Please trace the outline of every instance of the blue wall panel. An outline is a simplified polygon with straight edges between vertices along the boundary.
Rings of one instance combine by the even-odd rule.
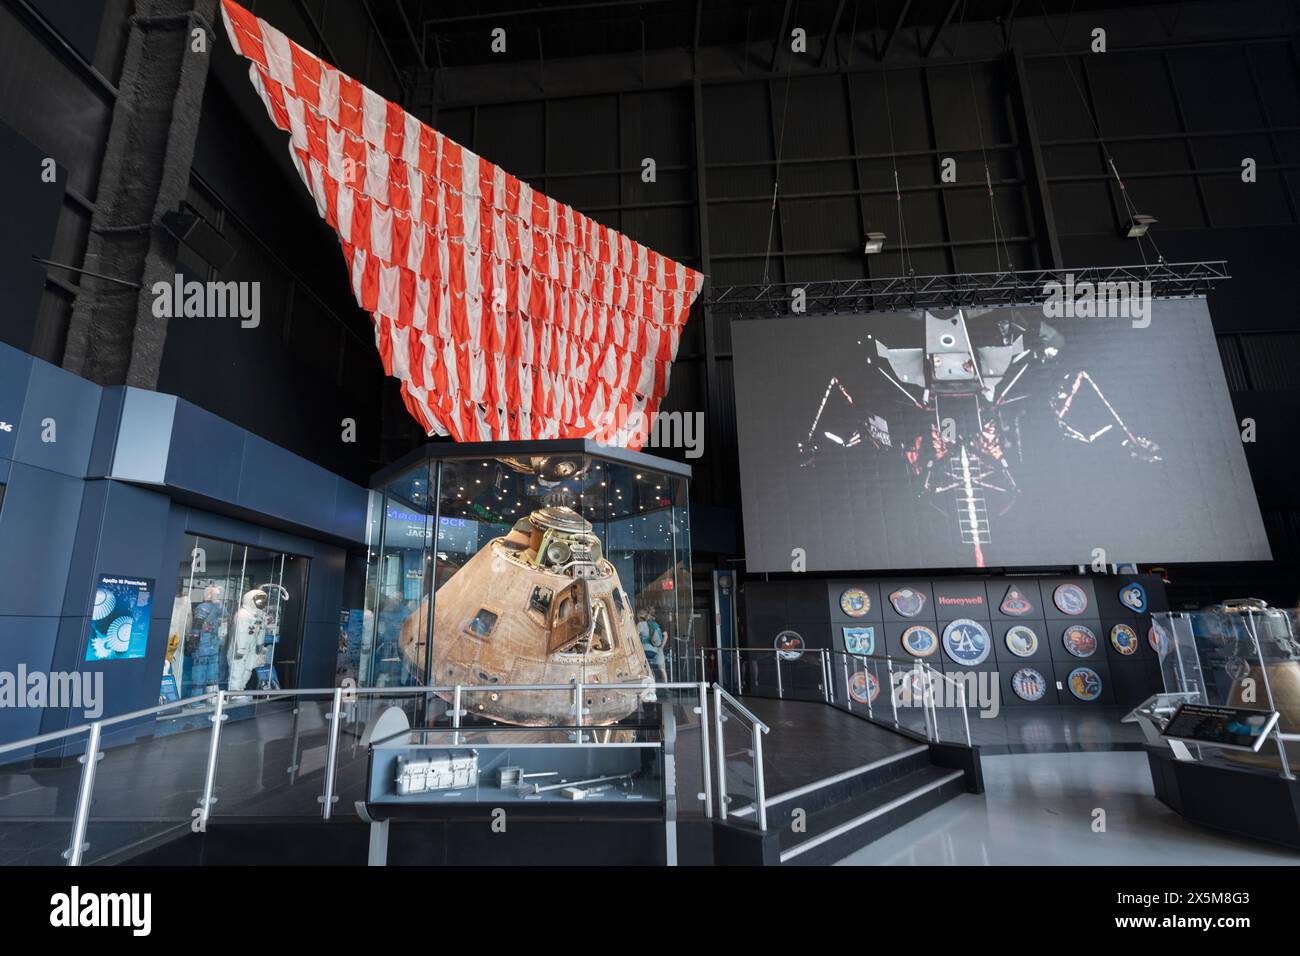
[[[43,362],[33,362],[22,421],[17,431],[14,459],[41,468],[80,478],[86,475],[99,409],[100,387],[84,379]],[[54,441],[43,441],[47,418],[53,422]]]
[[[100,531],[111,483],[103,480],[82,482],[83,494],[81,509],[67,573],[67,580],[61,610],[62,615],[86,615],[90,608],[89,584],[93,576],[99,545]]]
[[[48,670],[53,658],[60,618],[54,617],[0,616],[0,670],[16,674],[19,663],[24,663],[29,670]],[[0,743],[40,734],[42,713],[31,709],[2,707],[0,711]]]
[[[7,347],[0,347],[0,424],[0,458],[9,459],[13,457],[13,451],[21,422],[31,370],[34,360],[26,354]]]
[[[64,593],[81,511],[84,481],[14,462],[10,473],[4,506],[0,511],[0,543],[4,548],[4,573],[0,575],[0,616],[58,616],[62,613]]]
[[[244,432],[237,427],[185,401],[178,401],[176,405],[171,447],[167,468],[167,484],[216,499],[233,502],[237,500],[241,473],[243,466]]]
[[[20,662],[32,670],[102,674],[102,717],[150,707],[157,701],[179,568],[187,560],[185,535],[192,534],[299,555],[311,561],[306,595],[300,595],[304,640],[299,662],[299,684],[332,685],[346,562],[345,550],[310,534],[363,541],[368,491],[191,405],[164,395],[119,387],[103,388],[0,344],[0,418],[14,430],[0,430],[0,482],[7,484],[0,522],[0,670],[14,672]],[[134,660],[85,662],[91,601],[100,574],[146,577],[156,582],[145,656]],[[84,723],[85,713],[52,708],[42,712],[0,708],[0,742]],[[183,492],[231,509],[239,518],[200,508],[172,496]],[[245,513],[305,528],[303,535],[244,520]],[[42,419],[55,419],[56,441],[42,442]],[[151,720],[134,729],[151,730]]]
[[[237,504],[261,513],[276,515],[293,522],[314,528],[333,528],[337,490],[337,476],[262,439],[249,435],[245,442],[244,468]]]

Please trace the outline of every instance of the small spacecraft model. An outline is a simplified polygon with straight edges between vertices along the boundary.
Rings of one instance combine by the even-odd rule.
[[[395,783],[397,793],[403,796],[441,790],[463,789],[477,786],[479,776],[478,755],[476,750],[446,752],[424,760],[408,760],[398,756]]]
[[[830,379],[804,441],[797,443],[806,468],[826,454],[865,445],[902,454],[919,496],[955,518],[961,541],[973,549],[975,567],[986,567],[983,547],[991,542],[992,516],[1008,513],[1021,493],[1013,472],[1013,460],[1024,461],[1020,425],[1033,391],[1024,378],[1031,368],[1052,365],[1061,354],[1065,338],[1047,322],[1021,322],[1005,313],[987,313],[979,317],[980,345],[972,334],[964,311],[958,310],[948,318],[924,312],[924,344],[919,347],[891,347],[872,339],[874,355],[866,360],[905,397],[907,428],[892,432],[887,418],[859,407],[839,378]],[[1157,444],[1132,432],[1087,370],[1076,370],[1065,375],[1047,402],[1063,436],[1090,446],[1117,438],[1133,458],[1146,462],[1161,461]]]
[[[508,534],[490,541],[436,591],[433,641],[428,645],[426,603],[402,625],[400,650],[414,670],[422,672],[428,658],[430,682],[436,685],[511,685],[583,683],[584,725],[611,724],[633,712],[645,692],[603,689],[602,684],[652,682],[653,678],[637,635],[630,601],[589,522],[570,507],[550,504],[518,520]],[[462,704],[470,713],[509,724],[528,726],[570,725],[573,721],[574,694],[567,690],[511,691],[463,691]]]

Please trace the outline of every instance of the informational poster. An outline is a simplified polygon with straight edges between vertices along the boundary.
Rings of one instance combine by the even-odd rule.
[[[155,588],[155,579],[120,575],[100,575],[95,593],[85,660],[92,661],[135,659],[143,658],[146,652],[153,593]]]
[[[1146,300],[1122,317],[1056,315],[1044,305],[745,320],[732,329],[747,568],[752,572],[824,571],[1269,560],[1270,553],[1205,300]]]

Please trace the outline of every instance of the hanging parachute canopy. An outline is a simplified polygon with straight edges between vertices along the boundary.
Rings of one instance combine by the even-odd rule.
[[[250,61],[250,77],[276,127],[289,133],[292,160],[315,200],[319,214],[338,233],[357,301],[373,318],[376,340],[386,373],[399,379],[406,407],[427,432],[466,441],[587,437],[636,449],[642,446],[668,384],[682,329],[702,285],[702,276],[539,192],[436,131],[310,53],[236,3],[222,0],[222,15],[234,49]]]

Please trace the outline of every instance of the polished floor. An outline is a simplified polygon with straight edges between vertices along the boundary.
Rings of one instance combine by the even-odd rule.
[[[839,865],[1287,865],[1300,865],[1300,853],[1219,833],[1187,823],[1155,798],[1145,753],[1128,751],[993,755],[982,758],[986,791],[983,795],[963,794],[847,857]],[[1098,809],[1104,812],[1104,832],[1093,831]]]

